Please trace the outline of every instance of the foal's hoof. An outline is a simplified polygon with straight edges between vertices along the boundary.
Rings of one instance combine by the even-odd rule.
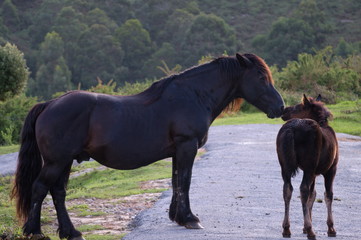
[[[314,235],[307,235],[307,238],[310,240],[316,240],[316,236]]]
[[[328,237],[336,237],[336,232],[328,232]]]
[[[289,233],[284,233],[282,234],[284,238],[291,238],[291,234]]]
[[[71,238],[67,239],[69,240],[86,240],[85,237],[84,239],[82,235],[77,237]]]
[[[188,229],[203,229],[204,227],[198,222],[188,222],[190,223],[186,223],[184,226]]]

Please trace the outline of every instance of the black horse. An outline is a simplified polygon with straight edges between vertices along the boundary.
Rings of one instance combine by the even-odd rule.
[[[325,198],[328,214],[327,221],[329,237],[335,237],[336,233],[333,220],[332,211],[333,189],[333,182],[336,172],[338,160],[338,144],[335,133],[332,128],[328,125],[328,119],[333,116],[327,109],[321,101],[321,96],[319,95],[316,100],[308,98],[304,95],[302,103],[285,109],[281,119],[288,120],[280,130],[277,137],[277,151],[279,160],[282,170],[282,175],[284,183],[283,190],[283,195],[285,203],[285,214],[283,224],[283,237],[290,237],[289,206],[293,188],[291,182],[291,177],[297,173],[298,168],[302,169],[304,173],[300,188],[302,205],[304,218],[304,227],[303,231],[307,234],[308,239],[316,239],[315,234],[312,229],[312,208],[316,197],[315,184],[315,180],[316,176],[322,174],[325,180]]]
[[[169,214],[170,219],[187,228],[202,228],[197,217],[190,211],[189,192],[193,162],[198,149],[205,144],[209,127],[215,118],[233,101],[238,98],[243,98],[264,112],[271,118],[280,117],[284,108],[283,100],[274,87],[270,70],[262,59],[252,54],[237,55],[234,57],[222,57],[159,81],[143,92],[132,96],[116,96],[78,91],[70,92],[56,99],[35,105],[27,117],[23,127],[13,195],[17,200],[17,210],[19,217],[25,221],[23,229],[25,235],[41,234],[40,219],[42,201],[50,190],[58,217],[60,238],[83,239],[80,232],[75,229],[65,208],[66,185],[73,160],[82,161],[92,158],[106,166],[117,169],[131,169],[138,168],[168,157],[173,157],[172,183],[173,193]]]

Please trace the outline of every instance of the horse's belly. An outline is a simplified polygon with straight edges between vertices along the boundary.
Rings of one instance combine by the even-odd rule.
[[[153,148],[137,146],[131,147],[108,146],[93,152],[91,155],[95,160],[104,165],[111,168],[125,170],[129,169],[133,169],[148,165],[159,160],[172,156],[172,152],[170,148],[166,148],[154,147]]]

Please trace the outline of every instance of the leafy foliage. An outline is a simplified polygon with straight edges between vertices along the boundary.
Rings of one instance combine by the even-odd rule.
[[[23,124],[24,119],[31,107],[37,103],[37,98],[29,98],[22,95],[21,96],[15,97],[4,102],[0,102],[0,145],[10,145],[14,143],[18,143],[21,129]]]
[[[17,95],[22,92],[28,79],[29,72],[22,52],[18,50],[16,46],[9,43],[6,43],[4,47],[0,47],[0,101],[2,101],[13,96]]]
[[[361,73],[359,65],[361,62],[361,56],[350,56],[347,58],[336,57],[332,48],[327,46],[326,48],[315,53],[314,55],[305,53],[299,54],[297,61],[292,61],[288,62],[286,67],[280,72],[275,72],[274,76],[279,87],[288,92],[286,95],[291,95],[290,91],[301,93],[305,93],[316,96],[320,93],[328,103],[334,103],[339,102],[342,100],[356,100],[361,93]]]

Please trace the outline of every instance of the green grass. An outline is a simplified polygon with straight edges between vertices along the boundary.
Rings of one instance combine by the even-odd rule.
[[[93,197],[97,198],[106,199],[132,195],[150,192],[157,192],[166,190],[164,189],[142,189],[139,187],[141,182],[150,180],[170,178],[172,165],[170,161],[159,161],[148,166],[132,170],[116,170],[112,169],[100,170],[96,170],[85,174],[70,180],[69,182],[67,199],[82,198],[89,198]],[[90,164],[93,168],[97,165],[93,162],[88,162],[83,164],[85,165]]]
[[[325,106],[333,113],[333,119],[330,123],[330,126],[334,128],[335,132],[344,133],[361,136],[361,100],[357,101],[347,101],[343,102],[333,105],[329,105]],[[252,124],[282,124],[284,123],[281,118],[275,119],[269,119],[265,114],[261,112],[249,113],[240,112],[240,113],[225,117],[216,119],[212,125],[214,126],[225,125]]]
[[[127,171],[107,169],[97,170],[72,178],[69,182],[67,199],[82,198],[99,198],[106,199],[148,192],[159,192],[167,189],[142,189],[139,187],[142,182],[159,179],[170,178],[171,176],[172,162],[165,160],[141,168]],[[11,237],[8,239],[20,239],[22,230],[16,219],[16,215],[14,202],[10,201],[10,192],[14,176],[2,176],[0,179],[0,235],[5,234]],[[50,222],[54,222],[56,217],[54,213],[49,211],[48,207],[43,207],[41,220],[44,232],[52,239],[58,239],[56,235],[56,230]],[[95,212],[90,210],[88,205],[80,204],[69,208],[69,211],[73,212],[78,216],[95,216],[104,215],[104,212]],[[73,168],[71,173],[77,173],[85,169],[100,167],[99,163],[93,161],[91,162],[85,162]],[[120,239],[123,235],[111,235],[105,236],[93,234],[86,234],[86,239],[95,240],[105,239],[106,240]],[[85,228],[85,231],[98,230],[100,226],[81,226],[81,229]]]
[[[275,119],[271,119],[267,117],[264,113],[260,112],[248,113],[241,112],[237,114],[233,114],[222,118],[218,118],[213,122],[212,126],[227,125],[251,124],[267,124],[265,123],[272,124],[281,124],[284,122],[279,118]]]
[[[16,152],[19,150],[19,145],[12,145],[8,146],[0,146],[0,155],[7,154],[11,153]]]
[[[334,105],[328,105],[329,110],[333,113],[334,119],[330,124],[336,132],[352,134],[353,135],[361,136],[361,100],[356,101],[350,101],[344,102]]]

